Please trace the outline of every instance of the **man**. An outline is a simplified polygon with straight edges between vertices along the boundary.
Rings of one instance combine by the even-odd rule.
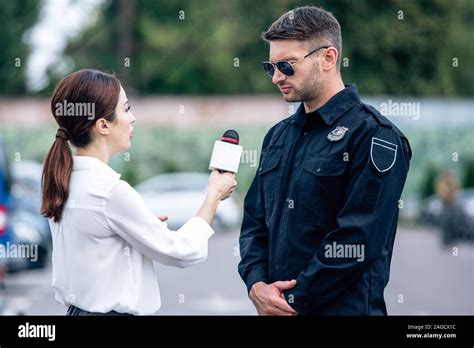
[[[340,25],[331,13],[317,7],[301,7],[287,13],[278,19],[262,36],[269,44],[269,62],[263,62],[264,70],[269,74],[287,102],[302,102],[295,114],[272,127],[264,138],[259,168],[245,198],[243,220],[240,238],[241,261],[239,265],[239,272],[248,289],[250,297],[260,315],[387,315],[383,292],[389,278],[389,269],[397,223],[399,201],[408,171],[411,152],[407,138],[395,126],[372,107],[361,102],[355,85],[344,86],[340,73],[341,53],[341,38]]]

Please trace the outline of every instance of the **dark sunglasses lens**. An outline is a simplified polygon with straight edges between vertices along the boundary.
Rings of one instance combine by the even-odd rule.
[[[292,65],[288,62],[279,62],[277,63],[276,63],[278,70],[279,70],[284,74],[287,76],[291,76],[294,74],[294,70]]]
[[[272,64],[267,62],[263,62],[262,65],[263,68],[266,73],[271,77],[273,77],[274,73],[274,68]]]

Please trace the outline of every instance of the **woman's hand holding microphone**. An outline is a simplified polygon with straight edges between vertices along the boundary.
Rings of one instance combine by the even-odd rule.
[[[230,172],[219,173],[217,170],[213,170],[210,175],[208,185],[208,189],[206,197],[201,207],[196,215],[202,218],[207,222],[211,224],[219,203],[224,200],[231,196],[231,195],[235,190],[237,183],[235,179],[235,174]]]
[[[217,170],[213,170],[209,178],[208,189],[208,196],[215,197],[222,201],[226,199],[231,196],[231,195],[235,190],[237,183],[235,179],[235,174],[230,172],[219,173]]]

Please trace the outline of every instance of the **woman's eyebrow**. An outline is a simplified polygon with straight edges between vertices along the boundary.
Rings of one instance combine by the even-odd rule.
[[[126,103],[123,104],[124,107],[128,102],[128,100],[124,102]]]

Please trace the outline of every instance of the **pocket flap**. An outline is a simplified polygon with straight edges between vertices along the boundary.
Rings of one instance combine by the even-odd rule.
[[[270,171],[271,171],[277,167],[280,161],[282,156],[281,155],[273,156],[267,156],[263,157],[258,172],[261,176],[262,175]]]
[[[318,176],[338,176],[343,174],[345,170],[347,163],[346,161],[336,159],[328,158],[314,157],[310,158],[303,163],[302,166],[304,169]]]

